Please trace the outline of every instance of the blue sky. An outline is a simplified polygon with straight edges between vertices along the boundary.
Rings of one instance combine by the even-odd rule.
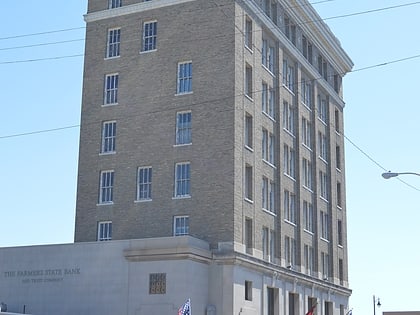
[[[389,7],[396,8],[327,20],[328,24],[354,62],[354,70],[386,63],[388,64],[350,73],[344,78],[345,114],[347,198],[350,283],[353,293],[350,303],[355,315],[373,313],[372,294],[381,297],[382,308],[377,311],[419,310],[417,299],[420,259],[418,226],[420,222],[420,176],[400,177],[418,190],[408,186],[396,179],[384,180],[380,175],[384,170],[420,172],[419,160],[420,150],[418,143],[420,107],[415,95],[420,86],[420,57],[393,63],[393,61],[419,55],[420,3],[402,7],[415,1],[375,0],[364,1],[332,0],[314,5],[323,19]],[[15,0],[2,3],[0,41],[0,83],[3,87],[1,109],[3,120],[0,126],[0,179],[1,202],[0,247],[37,244],[66,243],[73,241],[79,132],[78,128],[14,137],[7,136],[78,125],[80,120],[80,112],[83,60],[81,56],[33,62],[7,62],[51,57],[82,55],[84,47],[83,15],[86,11],[86,1],[68,1],[46,0],[42,2]],[[21,37],[17,35],[76,28],[71,31]],[[70,40],[68,43],[12,49],[7,48]]]

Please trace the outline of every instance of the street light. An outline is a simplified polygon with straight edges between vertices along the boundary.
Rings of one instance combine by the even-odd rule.
[[[396,177],[400,175],[413,175],[420,176],[420,174],[419,173],[411,172],[394,172],[388,171],[390,172],[382,173],[382,177],[385,179],[389,179],[393,177]]]
[[[375,295],[373,295],[373,305],[374,315],[376,315],[376,306],[379,307],[381,306],[380,299],[375,297]]]

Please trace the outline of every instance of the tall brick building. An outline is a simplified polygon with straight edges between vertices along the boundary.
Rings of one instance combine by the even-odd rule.
[[[230,301],[214,299],[212,303],[222,309],[218,314],[302,314],[318,301],[316,312],[327,315],[347,313],[349,292],[348,285],[347,226],[346,215],[342,77],[353,68],[352,62],[328,27],[306,0],[89,0],[88,4],[84,76],[75,234],[75,242],[157,238],[187,235],[208,242],[213,258],[207,263],[217,265],[230,275]]]

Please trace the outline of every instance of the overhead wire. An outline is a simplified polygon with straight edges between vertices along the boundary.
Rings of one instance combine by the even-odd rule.
[[[50,132],[54,132],[67,129],[77,128],[81,125],[72,125],[57,128],[34,131],[23,133],[1,136],[0,139],[12,138]],[[370,69],[408,60],[420,57],[420,55],[416,55],[407,57],[361,68],[350,71],[348,72],[356,72]],[[394,8],[417,4],[420,4],[420,1],[417,2],[395,6],[361,12],[323,19],[324,20],[336,18],[353,16],[359,14],[363,14],[381,11]],[[83,56],[83,54],[78,54],[76,55],[63,56],[25,60],[5,62],[0,62],[0,64],[28,62],[46,60],[70,58]],[[358,150],[370,160],[384,171],[387,171],[384,167],[371,157],[352,141],[343,133],[343,137]],[[68,29],[27,34],[0,38],[0,40],[30,36],[53,33],[78,29],[81,28],[71,28],[73,29]],[[414,189],[420,191],[419,189],[399,179],[401,182]],[[327,0],[325,1],[319,1],[318,3],[334,1],[335,0]],[[15,49],[24,48],[26,47],[15,47],[9,49]],[[199,105],[200,103],[189,105]],[[69,40],[73,42],[77,40]],[[41,46],[44,44],[37,44]],[[322,78],[320,78],[314,80],[323,79]],[[210,100],[213,102],[217,100]],[[90,122],[96,124],[97,122]],[[45,45],[49,45],[46,42]],[[240,96],[239,94],[234,96]]]

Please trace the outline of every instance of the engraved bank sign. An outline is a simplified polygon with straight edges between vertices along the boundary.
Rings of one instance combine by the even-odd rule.
[[[16,270],[4,271],[2,274],[3,278],[10,279],[8,280],[15,279],[24,283],[31,284],[35,284],[51,282],[60,282],[64,280],[69,277],[73,277],[81,275],[81,269],[77,267],[75,268],[70,268],[48,269],[20,270]]]

